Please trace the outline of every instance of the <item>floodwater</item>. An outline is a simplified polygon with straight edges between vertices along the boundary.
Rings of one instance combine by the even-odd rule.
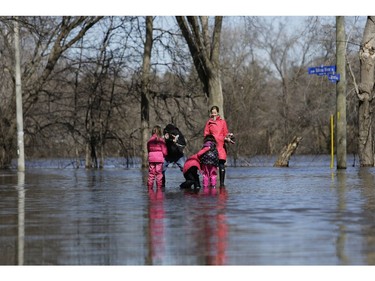
[[[7,265],[328,265],[375,265],[375,169],[348,166],[345,170],[329,169],[330,160],[326,157],[293,157],[289,168],[275,168],[271,165],[227,168],[226,187],[197,193],[182,191],[178,187],[184,178],[178,169],[170,168],[167,172],[167,185],[165,191],[148,193],[146,187],[147,172],[137,168],[110,167],[100,170],[45,168],[29,167],[24,174],[13,171],[0,171],[0,265]]]

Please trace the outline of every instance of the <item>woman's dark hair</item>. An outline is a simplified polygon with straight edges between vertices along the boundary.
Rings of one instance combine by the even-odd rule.
[[[216,110],[219,114],[219,107],[215,105],[211,107],[210,111],[211,113],[213,109],[217,109]]]

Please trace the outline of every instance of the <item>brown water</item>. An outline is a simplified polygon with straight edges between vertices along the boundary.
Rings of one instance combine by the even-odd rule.
[[[207,192],[201,190],[198,194],[181,191],[178,186],[184,180],[178,169],[170,168],[167,172],[167,186],[164,192],[148,193],[145,186],[146,172],[136,168],[128,169],[112,167],[101,170],[28,168],[25,173],[0,171],[0,265],[7,265],[227,265],[375,265],[375,168],[349,167],[345,170],[330,169],[327,160],[298,159],[288,168],[259,167],[227,168],[226,187]]]

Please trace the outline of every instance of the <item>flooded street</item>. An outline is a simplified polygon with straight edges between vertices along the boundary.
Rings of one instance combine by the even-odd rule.
[[[148,193],[146,187],[147,172],[137,168],[128,169],[112,167],[99,170],[44,168],[30,168],[24,173],[0,171],[0,265],[233,265],[375,265],[375,169],[348,166],[346,170],[329,169],[329,159],[306,160],[297,158],[289,168],[275,168],[271,166],[227,168],[226,187],[197,193],[184,192],[178,187],[184,178],[178,169],[170,168],[167,172],[167,185],[165,191]]]

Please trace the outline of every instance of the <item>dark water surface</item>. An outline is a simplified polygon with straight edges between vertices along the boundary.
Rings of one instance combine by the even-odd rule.
[[[227,168],[226,188],[218,188],[209,192],[201,191],[197,194],[181,191],[178,186],[184,180],[178,169],[170,168],[167,172],[167,186],[164,192],[147,193],[145,181],[148,173],[139,169],[107,168],[102,170],[29,168],[25,173],[0,171],[0,265],[212,265],[375,265],[375,169],[369,168],[349,167],[345,170],[329,169],[329,161],[294,161],[289,168],[257,167]]]

